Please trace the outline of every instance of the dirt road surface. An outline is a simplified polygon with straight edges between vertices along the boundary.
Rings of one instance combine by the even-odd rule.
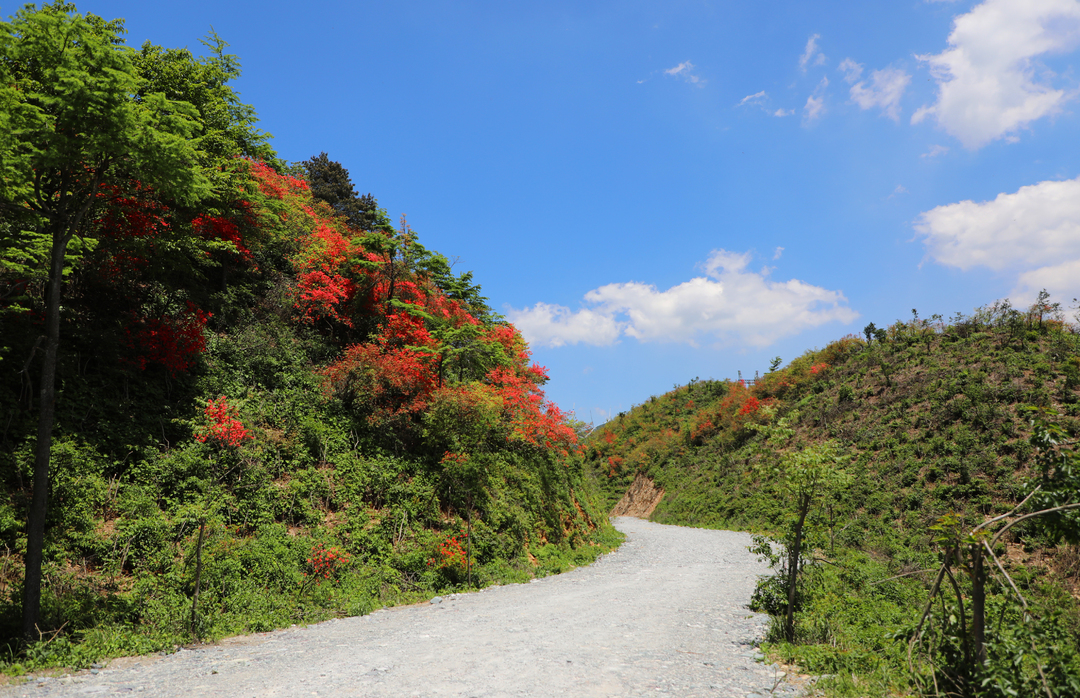
[[[383,697],[608,696],[706,696],[738,698],[791,694],[796,689],[778,680],[779,669],[759,662],[754,643],[762,636],[767,617],[746,610],[757,576],[767,569],[747,552],[748,534],[666,526],[624,516],[614,522],[628,537],[622,547],[590,566],[524,584],[493,587],[475,593],[452,595],[425,604],[378,611],[370,615],[228,640],[171,655],[115,660],[103,669],[7,687],[0,696],[50,696],[127,695],[160,698],[203,696],[246,698],[329,696]]]

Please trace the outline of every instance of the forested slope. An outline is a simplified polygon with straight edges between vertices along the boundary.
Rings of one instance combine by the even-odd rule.
[[[444,256],[426,249],[403,219],[395,226],[371,195],[357,196],[347,171],[324,154],[292,166],[280,160],[228,83],[239,74],[239,61],[211,34],[208,58],[148,44],[134,52],[123,46],[122,27],[59,3],[20,11],[0,32],[4,114],[0,224],[0,639],[10,670],[59,663],[87,664],[101,656],[168,648],[183,642],[351,614],[448,589],[532,577],[592,559],[614,533],[585,490],[574,423],[543,397],[544,369],[534,364],[518,330],[491,311],[469,273],[455,274]],[[44,530],[41,607],[27,645],[20,624],[38,429],[53,439],[45,454],[49,499]],[[55,335],[55,399],[43,392]],[[94,128],[105,122],[114,130],[97,139]],[[60,287],[59,304],[52,306],[48,289]],[[55,405],[55,414],[43,421],[42,405]]]
[[[811,671],[837,675],[830,681],[837,695],[893,695],[918,690],[954,695],[1080,695],[1080,605],[1080,551],[1076,510],[1064,510],[1018,522],[993,543],[1001,569],[982,546],[998,529],[1028,513],[1080,501],[1080,461],[1073,446],[1080,423],[1080,334],[1062,320],[1061,308],[1045,297],[1024,313],[1001,302],[948,322],[914,319],[883,329],[868,325],[864,337],[850,336],[803,356],[753,382],[698,381],[654,397],[596,430],[585,443],[590,475],[606,493],[606,506],[613,506],[639,471],[666,491],[651,518],[657,522],[766,531],[790,553],[800,512],[804,512],[792,642],[784,642],[789,585],[783,573],[762,583],[757,598],[759,607],[776,615],[774,650]],[[973,586],[979,578],[985,582],[983,658],[976,644],[972,602],[982,594]],[[933,588],[938,599],[920,627],[919,619]],[[906,641],[914,637],[912,665],[909,669]],[[981,530],[981,522],[1012,512]]]

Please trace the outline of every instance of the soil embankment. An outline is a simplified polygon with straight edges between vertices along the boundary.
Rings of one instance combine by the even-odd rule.
[[[664,495],[664,490],[655,485],[652,479],[639,472],[622,498],[616,505],[612,511],[611,516],[616,517],[626,516],[647,519],[652,513],[660,502]]]

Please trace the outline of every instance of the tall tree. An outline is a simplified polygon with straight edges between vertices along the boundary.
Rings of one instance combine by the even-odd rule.
[[[376,199],[369,193],[362,196],[357,195],[347,169],[337,162],[330,160],[325,151],[301,163],[305,169],[312,194],[315,198],[325,202],[336,212],[346,218],[351,226],[361,230],[370,231],[379,229],[391,230],[389,220],[384,213],[379,210]]]
[[[122,45],[122,20],[107,22],[93,15],[79,15],[73,4],[58,2],[38,8],[29,4],[0,26],[0,205],[9,223],[0,257],[26,260],[28,256],[44,263],[46,279],[44,357],[41,367],[39,410],[31,505],[28,512],[22,632],[29,640],[34,639],[40,610],[42,557],[49,484],[50,453],[55,412],[55,378],[60,339],[61,292],[71,240],[78,240],[77,250],[92,247],[91,213],[105,186],[150,187],[181,202],[192,204],[209,193],[210,185],[197,162],[196,151],[190,139],[198,127],[197,112],[187,103],[171,100],[159,92],[145,93],[131,59],[131,51]]]

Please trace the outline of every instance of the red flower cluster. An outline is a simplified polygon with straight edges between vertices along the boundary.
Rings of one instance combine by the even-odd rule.
[[[312,552],[307,561],[312,571],[312,576],[331,580],[343,567],[349,563],[349,555],[336,547],[327,548],[320,542],[312,548]]]
[[[266,164],[258,161],[249,161],[251,172],[262,194],[277,199],[283,199],[287,194],[308,191],[309,187],[306,181],[292,176],[279,174]]]
[[[755,396],[748,396],[746,400],[738,411],[738,415],[747,415],[758,411],[761,405],[760,401]]]
[[[557,449],[564,454],[577,443],[576,433],[567,425],[563,414],[556,404],[544,400],[544,394],[537,386],[548,379],[544,368],[534,364],[520,373],[504,367],[497,367],[488,372],[487,379],[502,400],[504,412],[508,418],[512,429],[512,437],[533,445]]]
[[[811,366],[810,372],[815,375],[822,373],[831,367],[826,363],[820,363]]]
[[[209,400],[204,412],[209,421],[208,428],[195,435],[196,440],[204,443],[209,440],[227,447],[239,447],[244,440],[253,438],[236,416],[236,407],[228,405],[225,395],[215,400]]]
[[[436,552],[437,557],[429,558],[427,564],[438,569],[444,569],[465,570],[467,566],[467,554],[461,543],[461,538],[464,534],[460,532],[456,534],[447,536],[440,544]]]
[[[469,455],[464,453],[457,453],[446,451],[443,457],[440,461],[440,464],[446,466],[461,466],[468,462],[469,458]]]
[[[200,235],[207,238],[215,238],[232,243],[239,255],[246,260],[251,259],[251,253],[244,244],[240,230],[234,221],[218,216],[203,216],[199,215],[193,221],[193,228]]]
[[[179,318],[164,316],[160,318],[142,318],[135,316],[130,326],[125,329],[127,346],[140,352],[132,362],[143,371],[150,362],[163,365],[173,376],[186,371],[193,365],[195,357],[206,351],[206,339],[203,331],[211,315],[188,302],[188,312]]]

